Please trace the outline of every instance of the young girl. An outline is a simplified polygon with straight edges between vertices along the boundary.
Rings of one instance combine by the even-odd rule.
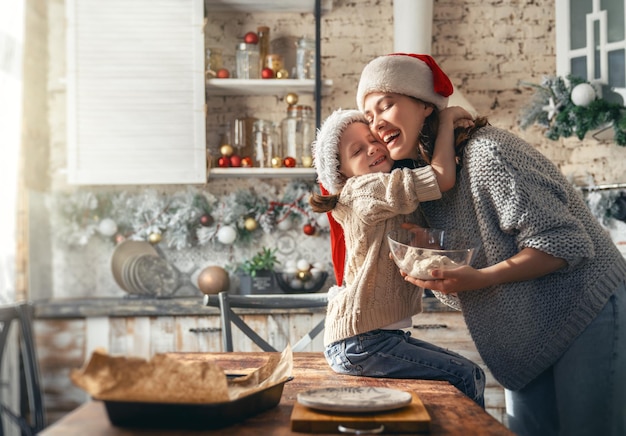
[[[484,407],[485,374],[476,364],[457,354],[413,338],[401,328],[411,327],[411,316],[421,311],[422,290],[403,280],[390,257],[385,234],[411,220],[419,202],[441,198],[435,174],[439,174],[439,184],[447,189],[453,186],[455,179],[454,151],[451,144],[454,119],[470,116],[461,108],[452,108],[444,114],[441,126],[449,131],[441,134],[448,144],[435,147],[434,165],[414,170],[407,169],[391,171],[393,163],[384,145],[371,134],[365,119],[359,111],[338,110],[329,116],[319,131],[313,147],[314,161],[319,181],[332,195],[313,195],[310,201],[315,212],[331,211],[332,217],[344,228],[347,252],[345,286],[331,288],[324,333],[325,355],[330,366],[338,373],[363,376],[447,380],[480,405]]]
[[[433,280],[425,281],[407,277],[411,283],[431,289],[458,294],[465,320],[482,358],[497,380],[505,387],[509,427],[519,435],[626,435],[626,262],[606,232],[601,227],[578,193],[551,162],[523,140],[505,131],[486,125],[486,120],[477,120],[475,129],[463,138],[464,147],[457,148],[460,169],[456,186],[443,195],[441,200],[422,204],[420,209],[430,227],[460,229],[483,241],[474,266],[445,271],[432,271]],[[433,92],[430,56],[395,54],[377,58],[364,67],[357,92],[357,105],[366,115],[373,133],[385,142],[393,159],[408,159],[412,167],[429,163],[437,135],[437,108],[445,107]],[[420,114],[425,105],[433,107],[432,113],[423,120]]]

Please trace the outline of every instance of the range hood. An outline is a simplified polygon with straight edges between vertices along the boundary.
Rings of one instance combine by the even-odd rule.
[[[431,55],[433,18],[433,0],[393,0],[394,38],[394,52],[425,54]],[[453,94],[449,97],[449,106],[460,106],[464,108],[474,116],[478,113],[473,106],[453,84],[454,90]]]

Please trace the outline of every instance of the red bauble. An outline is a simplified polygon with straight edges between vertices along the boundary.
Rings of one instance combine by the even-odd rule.
[[[285,157],[283,162],[285,167],[287,167],[292,168],[296,166],[296,162],[295,158],[291,157]]]
[[[218,78],[229,78],[230,76],[230,71],[224,68],[222,68],[217,71],[216,76]]]
[[[307,224],[303,226],[303,231],[305,234],[310,236],[315,234],[315,228],[314,226],[310,224]]]
[[[257,44],[258,42],[258,37],[257,33],[253,32],[247,32],[244,36],[244,42],[248,44]]]
[[[270,68],[263,68],[261,72],[261,77],[264,79],[271,79],[275,78],[275,74],[273,70]]]
[[[226,156],[223,156],[218,159],[218,166],[221,168],[225,168],[230,167],[230,158]]]
[[[230,165],[233,167],[238,167],[242,166],[242,158],[239,156],[235,154],[234,154],[230,156]]]
[[[253,162],[251,158],[249,157],[243,157],[241,160],[241,166],[244,167],[253,167]]]
[[[207,227],[212,225],[214,221],[213,217],[212,216],[208,214],[205,214],[201,216],[199,221],[201,225]]]

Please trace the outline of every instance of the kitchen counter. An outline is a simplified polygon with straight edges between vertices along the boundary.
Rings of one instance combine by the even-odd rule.
[[[104,316],[115,317],[144,316],[190,316],[219,314],[218,308],[203,306],[203,299],[201,295],[197,297],[171,298],[153,298],[130,297],[114,298],[83,298],[40,300],[34,302],[36,319],[56,319],[83,318]],[[425,297],[423,301],[423,312],[446,312],[454,310],[443,304],[433,297]],[[281,313],[275,309],[245,309],[241,312],[265,314],[266,313]],[[313,308],[305,312],[324,312],[325,308]],[[290,313],[297,313],[303,309],[284,309]]]

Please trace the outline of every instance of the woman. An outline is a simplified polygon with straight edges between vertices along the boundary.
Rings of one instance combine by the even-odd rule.
[[[509,428],[521,435],[626,435],[626,262],[577,192],[551,162],[519,137],[486,124],[486,120],[479,119],[457,152],[459,167],[456,186],[436,201],[421,204],[421,210],[429,227],[457,228],[483,241],[472,267],[433,271],[433,280],[405,279],[416,285],[447,293],[457,293],[465,320],[481,356],[497,380],[505,387]],[[411,112],[422,105],[441,106],[436,88],[438,69],[431,67],[435,60],[425,55],[395,54],[376,58],[363,69],[357,92],[357,106],[365,113],[373,133],[386,143],[392,159],[415,166],[429,163],[437,130],[437,109],[424,119],[412,117]]]

